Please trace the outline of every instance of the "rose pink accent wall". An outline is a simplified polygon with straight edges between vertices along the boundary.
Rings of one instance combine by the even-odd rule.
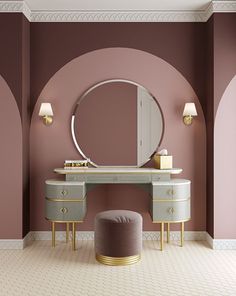
[[[44,218],[44,179],[59,177],[52,172],[55,167],[62,167],[64,159],[76,159],[80,158],[73,144],[70,132],[70,120],[74,105],[78,98],[86,89],[99,82],[107,79],[120,78],[131,80],[142,85],[150,91],[157,99],[163,112],[165,123],[165,132],[161,148],[167,148],[174,158],[174,167],[183,168],[183,173],[177,177],[189,179],[192,181],[192,220],[186,224],[186,230],[205,230],[206,224],[206,211],[205,207],[206,201],[206,140],[204,116],[198,99],[191,86],[181,74],[173,67],[162,59],[148,53],[139,50],[124,48],[108,48],[91,52],[74,59],[55,73],[45,86],[39,97],[33,113],[30,135],[31,185],[31,230],[50,230],[50,225]],[[84,223],[80,225],[79,230],[93,230],[94,216],[98,211],[112,208],[129,209],[136,210],[142,213],[144,220],[144,230],[155,230],[159,227],[152,223],[148,212],[149,204],[149,195],[140,188],[130,185],[103,185],[88,193],[88,213]],[[49,127],[44,126],[38,116],[40,104],[47,101],[51,102],[54,109],[54,124]],[[194,101],[199,113],[192,126],[185,126],[182,121],[184,102]]]
[[[14,97],[10,89],[4,79],[0,75],[0,100],[1,104],[0,113],[0,136],[1,140],[0,151],[0,161],[1,165],[0,178],[1,189],[0,200],[0,239],[22,239],[22,135],[20,114]]]
[[[236,165],[236,128],[235,121],[236,99],[236,75],[231,81],[225,91],[220,102],[216,116],[214,132],[214,145],[215,149],[214,160],[214,174],[215,178],[214,187],[214,192],[215,196],[214,203],[214,238],[219,239],[236,239],[236,217],[235,213],[236,209],[236,194],[235,179],[236,173],[235,169]]]
[[[126,82],[112,82],[101,85],[86,95],[86,98],[81,101],[75,113],[75,132],[78,143],[84,154],[94,162],[99,165],[137,165],[137,86]]]

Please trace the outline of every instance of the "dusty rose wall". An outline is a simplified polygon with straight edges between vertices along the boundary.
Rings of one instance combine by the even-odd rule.
[[[30,24],[31,44],[31,105],[33,111],[35,103],[43,88],[50,78],[62,67],[73,59],[81,55],[98,49],[120,47],[139,49],[160,57],[175,67],[188,81],[198,95],[200,101],[205,113],[206,101],[205,91],[206,75],[206,62],[208,57],[206,55],[206,23],[174,22],[166,22],[162,23],[158,22],[144,23],[131,22],[127,23],[111,22],[86,23],[76,22],[69,23],[55,22],[33,22]]]
[[[217,14],[214,14],[214,69],[214,115],[216,115],[217,109],[224,92],[232,78],[233,78],[236,72],[236,17],[236,13],[221,13]]]
[[[214,145],[215,149],[214,158],[214,174],[215,178],[214,189],[214,238],[219,239],[236,239],[236,217],[235,213],[236,205],[235,169],[236,159],[236,134],[235,121],[236,99],[236,75],[226,89],[220,102],[216,116],[214,132]]]
[[[179,177],[186,178],[192,180],[192,219],[186,226],[186,230],[205,230],[206,223],[205,210],[206,198],[205,194],[206,184],[205,171],[206,153],[205,124],[202,110],[197,97],[190,85],[177,70],[163,60],[153,55],[134,49],[115,48],[94,51],[71,61],[53,76],[44,88],[38,100],[33,113],[30,136],[31,182],[31,230],[48,230],[50,226],[44,218],[44,180],[55,176],[52,169],[62,166],[64,159],[71,159],[79,157],[73,144],[70,133],[70,117],[73,110],[73,106],[79,96],[92,85],[100,81],[113,78],[122,78],[134,81],[144,86],[158,99],[164,115],[165,123],[165,131],[162,148],[166,147],[174,157],[174,166],[183,168],[183,173]],[[95,213],[99,210],[114,207],[132,209],[142,212],[144,219],[144,230],[157,230],[157,226],[152,224],[148,211],[149,198],[146,193],[137,187],[130,185],[103,185],[88,194],[88,214],[84,223],[80,227],[81,231],[93,229],[93,220]],[[44,126],[38,116],[39,105],[44,101],[48,101],[52,103],[55,115],[53,125],[49,127]],[[191,127],[185,126],[182,121],[182,114],[184,103],[188,101],[195,101],[198,111],[198,116]]]
[[[22,139],[21,120],[19,111],[14,97],[9,87],[3,78],[0,75],[0,100],[1,104],[0,113],[0,136],[1,140],[0,151],[0,162],[1,164],[0,181],[1,192],[0,197],[0,239],[22,239]]]
[[[10,238],[17,238],[26,235],[29,230],[29,149],[29,137],[30,115],[30,99],[29,64],[30,57],[29,52],[30,42],[29,38],[30,34],[30,24],[23,14],[19,13],[0,13],[0,40],[1,44],[0,49],[0,75],[4,78],[12,93],[13,98],[16,102],[21,119],[16,125],[13,121],[13,125],[9,128],[11,129],[15,126],[15,133],[17,133],[19,128],[21,128],[22,136],[21,142],[15,144],[21,148],[23,142],[22,154],[16,154],[20,157],[19,161],[22,161],[21,174],[19,175],[19,179],[22,184],[21,190],[24,192],[17,193],[23,195],[19,215],[21,215],[21,222],[18,223],[18,227],[19,232],[15,233],[16,235]],[[3,125],[10,125],[12,121],[8,120]],[[9,216],[13,215],[9,209],[9,212],[4,214]],[[9,151],[11,151],[12,147],[9,147]],[[15,110],[12,111],[15,115]]]

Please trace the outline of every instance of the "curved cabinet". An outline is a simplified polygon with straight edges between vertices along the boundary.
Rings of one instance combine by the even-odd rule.
[[[56,222],[83,222],[86,212],[86,199],[85,182],[74,182],[54,180],[48,180],[44,183],[46,183],[45,194],[46,198],[45,205],[45,215],[46,219]]]
[[[190,219],[190,187],[191,183],[189,180],[181,179],[172,179],[165,182],[164,181],[160,182],[152,182],[152,197],[150,211],[151,209],[151,215],[153,222],[173,222],[177,223],[178,222],[182,222],[186,221]]]

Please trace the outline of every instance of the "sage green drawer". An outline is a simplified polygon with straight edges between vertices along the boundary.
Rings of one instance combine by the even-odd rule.
[[[86,214],[87,209],[86,204],[86,199],[79,201],[55,201],[51,199],[46,199],[45,210],[45,217],[50,220],[55,221],[83,221]]]
[[[182,221],[189,220],[191,216],[190,213],[190,199],[186,199],[188,200],[174,201],[159,201],[153,200],[151,204],[151,212],[152,220],[155,222],[161,221],[166,222],[178,222]]]
[[[161,200],[165,199],[169,200],[174,199],[185,199],[190,197],[191,196],[190,187],[191,183],[189,180],[179,179],[173,179],[169,181],[153,182],[152,185],[152,195],[154,200]]]
[[[49,198],[68,199],[73,199],[84,198],[85,194],[86,194],[85,183],[83,182],[73,182],[54,180],[47,180],[46,183],[45,195]]]

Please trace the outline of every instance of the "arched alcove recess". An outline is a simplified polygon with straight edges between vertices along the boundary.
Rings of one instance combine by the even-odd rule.
[[[14,97],[9,87],[4,79],[0,75],[0,99],[1,103],[0,114],[0,126],[1,148],[0,159],[1,167],[0,180],[1,184],[0,205],[0,239],[22,239],[22,128],[20,114]]]
[[[197,97],[191,86],[177,70],[165,61],[151,54],[138,50],[126,48],[108,48],[91,52],[74,59],[59,70],[48,82],[42,91],[35,107],[32,119],[30,138],[31,150],[30,158],[31,162],[31,230],[47,230],[50,226],[44,218],[44,180],[55,176],[52,169],[62,166],[65,159],[79,159],[80,157],[73,144],[70,131],[70,120],[74,105],[79,96],[87,89],[96,83],[107,79],[118,78],[128,79],[142,85],[156,97],[163,111],[165,122],[165,132],[161,148],[167,148],[174,158],[174,166],[183,168],[183,174],[178,176],[192,180],[192,220],[185,225],[187,230],[205,230],[206,178],[205,168],[206,152],[205,123],[203,113]],[[123,208],[136,210],[143,214],[144,222],[144,230],[153,230],[158,229],[156,225],[152,224],[148,211],[149,207],[149,198],[147,194],[137,187],[129,185],[103,185],[88,194],[88,213],[84,222],[79,228],[83,230],[93,230],[94,216],[96,212],[110,208]],[[44,126],[38,116],[38,110],[42,101],[48,101],[52,103],[54,110],[54,124],[49,127]],[[188,101],[192,101],[196,103],[199,115],[195,120],[192,126],[185,126],[182,121],[183,104]]]
[[[235,214],[236,204],[235,170],[236,162],[236,126],[235,121],[236,99],[236,76],[234,76],[225,91],[222,97],[217,111],[214,130],[214,205],[214,238],[219,239],[236,239],[236,218]]]

